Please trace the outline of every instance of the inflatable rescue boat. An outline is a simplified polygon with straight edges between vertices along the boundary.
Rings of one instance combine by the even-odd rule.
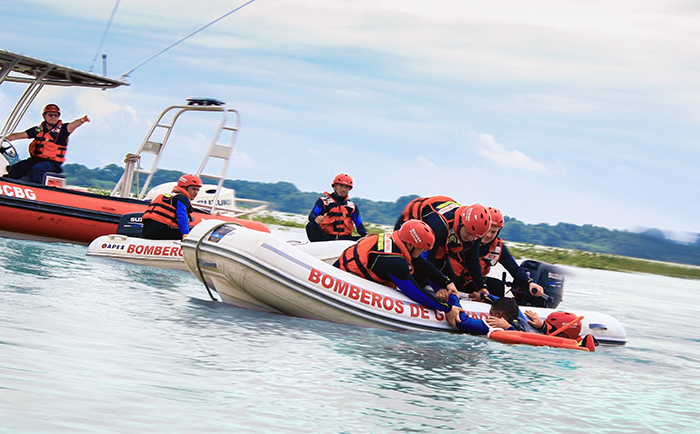
[[[98,237],[88,246],[87,255],[108,258],[135,264],[159,268],[173,269],[187,271],[183,258],[180,240],[155,240],[116,234]]]
[[[444,313],[430,309],[418,304],[395,289],[372,282],[334,267],[332,263],[351,242],[345,241],[332,241],[313,243],[289,243],[277,235],[248,229],[234,223],[206,221],[196,226],[182,243],[183,255],[187,269],[203,282],[212,299],[216,293],[223,302],[242,307],[312,319],[385,329],[421,330],[455,332],[446,320]],[[575,312],[583,316],[581,334],[592,334],[600,343],[625,344],[626,336],[622,325],[610,315],[596,312]],[[487,318],[491,305],[462,299],[461,303],[468,315],[474,318]],[[537,307],[527,307],[545,318],[556,309]]]

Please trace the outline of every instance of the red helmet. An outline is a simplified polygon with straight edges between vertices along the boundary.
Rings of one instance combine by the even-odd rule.
[[[42,114],[43,115],[44,115],[49,112],[55,112],[59,114],[60,116],[60,109],[57,105],[53,104],[47,104],[44,108]]]
[[[488,207],[487,209],[490,215],[491,221],[491,225],[496,227],[503,228],[504,224],[504,219],[503,215],[500,210],[497,209],[492,207]]]
[[[417,248],[425,250],[429,250],[434,246],[435,238],[433,231],[428,224],[420,220],[413,219],[405,222],[401,227],[398,232],[400,240],[416,247]]]
[[[179,178],[177,186],[185,189],[191,186],[195,186],[202,187],[202,181],[198,176],[190,174],[186,174]]]
[[[332,187],[337,184],[348,186],[352,189],[353,187],[353,180],[348,174],[342,173],[336,176],[333,181],[331,185]]]
[[[578,317],[574,314],[569,312],[553,312],[545,319],[546,333],[550,334],[568,323],[572,323]],[[582,329],[582,325],[580,321],[575,322],[558,334],[560,334],[572,339],[576,339],[579,336]]]
[[[465,226],[471,234],[479,238],[483,237],[490,228],[491,224],[491,218],[487,209],[482,204],[475,204],[473,205],[460,207],[457,211],[457,216],[459,217],[461,225]]]

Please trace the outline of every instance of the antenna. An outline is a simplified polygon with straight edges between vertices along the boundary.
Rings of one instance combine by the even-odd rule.
[[[189,34],[157,53],[142,62],[135,67],[122,74],[120,78],[124,79],[130,75],[134,71],[138,68],[151,60],[166,51],[182,42],[187,39],[203,30],[219,21],[255,1],[256,0],[250,0],[242,5],[225,14],[211,22]]]
[[[95,54],[93,58],[92,62],[87,72],[92,72],[97,58],[104,42],[119,5],[121,0],[116,0],[116,2],[109,19],[102,37]],[[105,56],[103,53],[103,75],[106,76],[105,66]]]

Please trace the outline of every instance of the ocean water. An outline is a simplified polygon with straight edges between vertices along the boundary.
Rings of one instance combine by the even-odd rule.
[[[85,256],[86,246],[0,239],[0,433],[435,433],[439,432],[530,433],[700,433],[700,359],[698,321],[700,314],[700,282],[656,276],[569,268],[562,308],[600,311],[611,314],[624,324],[630,342],[625,346],[600,346],[595,353],[502,344],[479,337],[442,333],[384,331],[255,312],[210,301],[204,287],[187,273],[149,268]]]

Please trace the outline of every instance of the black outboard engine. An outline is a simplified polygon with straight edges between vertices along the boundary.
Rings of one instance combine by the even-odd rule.
[[[131,237],[137,237],[142,238],[142,232],[143,228],[142,217],[143,213],[130,213],[122,216],[118,225],[117,234],[124,235]]]
[[[556,308],[562,300],[564,288],[564,273],[560,268],[550,264],[531,260],[525,260],[520,265],[535,282],[543,287],[545,295],[541,297],[534,296],[529,292],[527,288],[520,288],[515,282],[512,290],[518,305],[551,308]]]

